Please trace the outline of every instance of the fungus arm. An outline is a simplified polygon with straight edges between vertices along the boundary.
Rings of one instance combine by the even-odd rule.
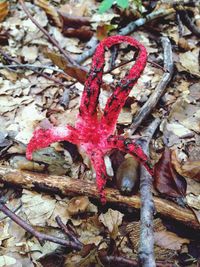
[[[86,80],[82,97],[80,107],[80,117],[85,120],[89,118],[97,116],[96,110],[98,103],[98,99],[102,82],[103,69],[105,64],[105,49],[108,48],[108,49],[115,45],[125,42],[133,47],[137,48],[139,50],[139,54],[134,65],[129,72],[119,84],[107,102],[102,120],[102,124],[106,128],[108,125],[108,128],[113,130],[115,126],[117,119],[121,109],[125,102],[131,89],[137,80],[140,76],[146,64],[147,58],[146,48],[137,41],[131,37],[118,35],[116,36],[112,36],[105,39],[98,45],[93,57],[91,69],[89,73],[88,79]]]
[[[44,148],[49,146],[52,143],[62,141],[68,141],[72,143],[77,144],[78,140],[78,137],[76,131],[73,127],[69,126],[64,126],[66,127],[53,127],[49,129],[43,129],[41,128],[34,131],[33,136],[29,142],[26,152],[26,156],[30,161],[32,158],[32,153],[38,149]]]
[[[118,84],[116,88],[113,93],[108,100],[104,110],[104,113],[102,117],[101,122],[102,126],[106,129],[111,129],[109,130],[113,132],[120,112],[125,103],[126,100],[132,88],[137,81],[144,69],[147,61],[147,53],[145,47],[136,40],[131,37],[125,36],[114,36],[112,40],[114,44],[119,44],[117,43],[125,42],[135,48],[137,48],[139,53],[135,63],[130,70],[125,76]],[[106,40],[102,45],[107,45],[107,43],[111,40],[107,39]],[[107,46],[110,47],[111,45]]]
[[[107,175],[106,168],[104,160],[104,154],[99,151],[99,152],[94,153],[91,157],[91,159],[96,175],[96,182],[99,193],[100,194],[101,202],[104,203],[106,202],[105,193],[104,195],[104,190],[103,190],[106,184],[107,178],[108,178]]]
[[[143,151],[143,150],[138,144],[134,143],[131,139],[125,138],[122,136],[115,136],[113,135],[108,138],[108,144],[110,147],[110,149],[112,149],[116,148],[126,153],[128,153],[136,157],[140,163],[144,166],[151,175],[153,175],[153,169],[150,162],[149,161],[147,156]]]

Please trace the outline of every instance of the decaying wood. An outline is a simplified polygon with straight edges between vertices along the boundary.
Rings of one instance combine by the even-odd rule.
[[[32,190],[37,190],[62,194],[66,196],[73,195],[86,195],[90,197],[99,199],[99,195],[95,184],[80,180],[71,178],[64,176],[58,176],[39,174],[37,173],[20,171],[9,167],[0,166],[0,183],[11,185],[17,187],[21,187]],[[179,206],[170,201],[165,200],[154,196],[154,201],[155,207],[158,213],[164,216],[178,221],[195,229],[200,229],[200,226],[195,216],[191,210]],[[122,196],[118,190],[107,188],[105,191],[106,198],[108,202],[110,202],[127,205],[126,206],[138,209],[140,208],[140,197],[135,195],[130,197],[128,196]]]

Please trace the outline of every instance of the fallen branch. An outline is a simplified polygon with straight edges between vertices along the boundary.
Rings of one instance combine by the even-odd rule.
[[[154,11],[150,14],[149,14],[144,18],[140,18],[130,23],[125,27],[121,29],[120,28],[119,34],[122,35],[128,35],[138,28],[142,26],[148,22],[158,18],[161,17],[163,17],[171,14],[175,12],[176,11],[172,8],[168,8],[170,9],[162,9]],[[92,37],[91,41],[89,41],[87,46],[85,47],[90,47],[90,48],[84,51],[81,55],[77,56],[76,60],[79,64],[83,62],[94,54],[96,47],[98,43],[98,39],[96,37]]]
[[[74,195],[86,195],[90,197],[99,199],[98,191],[94,183],[89,183],[85,181],[77,179],[70,178],[65,176],[57,176],[41,174],[37,173],[20,171],[9,167],[0,166],[0,183],[2,183],[16,187],[20,187],[25,188],[31,190],[37,190],[60,194],[65,196]],[[163,216],[173,219],[191,227],[195,229],[200,229],[200,226],[195,216],[192,211],[186,208],[183,208],[172,202],[167,200],[156,197],[153,198],[157,212]],[[140,209],[140,196],[135,195],[130,197],[121,195],[119,191],[114,189],[106,188],[105,191],[106,200],[109,202],[117,203],[118,205],[123,204],[129,207]]]
[[[143,120],[150,114],[153,109],[157,104],[160,98],[165,92],[166,88],[172,77],[173,73],[173,64],[172,51],[171,44],[168,38],[166,37],[162,37],[161,39],[164,52],[164,69],[169,70],[165,73],[164,73],[160,81],[152,94],[146,102],[140,109],[138,113],[133,120],[132,125],[131,123],[130,128],[129,132],[131,136],[136,130]]]
[[[85,60],[93,55],[97,45],[99,41],[98,40],[94,35],[87,44],[86,43],[85,49],[82,54],[78,55],[76,58],[76,62],[80,64],[84,62]]]
[[[44,241],[48,241],[62,245],[76,250],[81,250],[82,248],[82,246],[72,241],[70,241],[54,236],[49,235],[39,232],[36,230],[30,225],[25,221],[9,209],[5,204],[1,203],[0,204],[0,210],[17,224],[37,238],[40,244],[42,245],[44,242]]]
[[[125,27],[120,30],[119,33],[119,34],[124,35],[130,34],[132,32],[137,28],[141,26],[142,26],[148,22],[158,18],[166,16],[171,14],[175,12],[176,11],[172,8],[168,8],[170,9],[161,9],[154,11],[146,16],[147,17],[141,18],[140,18],[130,23]]]
[[[152,189],[152,183],[153,179],[151,175],[146,171],[146,169],[141,166],[140,175],[140,194],[141,198],[140,227],[140,232],[139,251],[138,256],[140,265],[144,267],[154,267],[156,266],[154,254],[154,239],[153,220],[153,216],[155,209],[153,200]],[[149,146],[152,138],[160,122],[160,119],[155,119],[148,127],[143,134],[141,140],[139,138],[140,144],[146,155],[149,155]]]

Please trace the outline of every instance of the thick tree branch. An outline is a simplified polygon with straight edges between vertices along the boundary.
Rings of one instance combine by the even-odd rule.
[[[8,167],[0,166],[0,182],[12,186],[25,188],[31,190],[37,190],[60,194],[67,196],[72,195],[86,195],[90,197],[99,199],[98,191],[94,183],[90,183],[77,179],[70,178],[65,176],[56,176],[41,174],[31,172],[27,172],[21,171]],[[184,224],[196,229],[200,229],[200,226],[195,216],[192,211],[186,208],[183,208],[170,201],[156,197],[154,197],[154,202],[157,213],[169,218],[176,220]],[[135,195],[130,197],[122,196],[119,191],[114,189],[106,188],[105,190],[105,194],[107,201],[119,204],[123,204],[129,207],[140,209],[140,196]]]

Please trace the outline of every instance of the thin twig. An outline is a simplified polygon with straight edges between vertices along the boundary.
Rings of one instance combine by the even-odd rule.
[[[70,240],[77,244],[81,246],[83,246],[83,245],[77,238],[73,233],[72,235],[72,230],[71,232],[65,224],[64,224],[59,216],[55,216],[57,217],[55,219],[58,225],[64,233],[68,236]]]
[[[77,65],[76,61],[66,52],[52,36],[36,21],[30,13],[25,4],[23,0],[19,0],[19,4],[20,3],[22,8],[27,15],[28,17],[43,33],[56,48],[57,46],[57,48],[69,63],[73,65]]]
[[[103,74],[107,74],[110,73],[116,69],[121,67],[125,65],[134,61],[136,59],[131,59],[129,60],[124,62],[116,66],[112,67],[112,69],[110,69],[104,72]],[[149,59],[148,58],[147,62],[153,65],[153,66],[158,68],[165,72],[168,71],[166,70],[160,65],[156,63]]]
[[[138,256],[140,265],[144,267],[154,267],[156,266],[154,254],[154,240],[153,223],[154,205],[152,191],[152,182],[153,178],[146,170],[143,166],[141,166],[140,177],[140,194],[141,200],[140,223],[141,221],[140,228],[140,234],[139,251]],[[144,152],[149,156],[149,145],[152,138],[160,122],[160,119],[155,119],[148,127],[144,133],[142,138],[138,140]]]
[[[136,116],[133,120],[132,124],[130,126],[130,130],[129,132],[131,136],[136,130],[143,120],[150,114],[152,110],[157,104],[160,98],[165,92],[166,88],[172,77],[173,73],[173,64],[172,51],[171,44],[168,38],[166,37],[162,37],[161,39],[164,52],[164,68],[168,70],[168,72],[164,73],[164,74],[161,79],[154,91],[147,101],[141,108]]]
[[[45,73],[38,71],[32,68],[33,67],[26,66],[26,68],[31,70],[35,73],[49,80],[53,81],[58,84],[62,86],[64,86],[64,84],[59,80],[53,77],[51,77]],[[16,64],[19,68],[21,65],[21,64],[18,60],[13,58],[1,49],[0,48],[0,52],[7,61],[8,59],[8,61],[16,63]]]
[[[5,204],[0,203],[0,210],[17,224],[37,238],[41,245],[42,243],[43,245],[44,241],[48,241],[62,245],[76,250],[81,250],[82,248],[83,247],[79,245],[81,244],[78,244],[72,241],[70,241],[60,238],[42,233],[39,232],[34,229],[34,228],[21,218],[10,210]]]
[[[33,70],[38,69],[44,70],[45,69],[50,69],[50,70],[65,74],[63,70],[50,66],[44,65],[45,66],[40,66],[29,64],[18,64],[20,63],[16,64],[6,65],[0,64],[0,69],[3,69],[4,68],[9,70],[17,68],[27,68],[32,70],[33,68]]]

